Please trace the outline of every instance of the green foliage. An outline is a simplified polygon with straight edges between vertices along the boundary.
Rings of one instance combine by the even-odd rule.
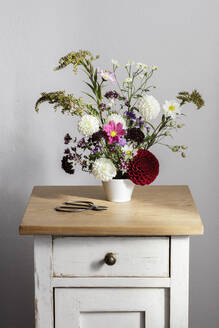
[[[182,102],[180,103],[181,107],[183,105],[187,102],[188,103],[194,103],[197,107],[197,109],[200,109],[203,105],[204,107],[204,101],[201,96],[197,90],[194,90],[190,95],[187,91],[181,92],[179,92],[177,98],[178,99]]]
[[[86,61],[91,62],[99,58],[99,56],[95,56],[95,58],[91,53],[91,52],[84,50],[80,50],[77,52],[72,52],[63,57],[59,60],[59,64],[55,69],[55,70],[59,70],[71,64],[73,65],[73,70],[76,74],[77,72],[77,67],[80,65],[84,65],[82,64]]]
[[[39,109],[39,105],[44,102],[48,102],[49,104],[53,104],[55,110],[59,107],[61,107],[61,112],[64,113],[62,114],[67,113],[71,115],[79,115],[81,116],[83,112],[83,109],[86,105],[83,104],[82,98],[76,99],[73,94],[68,94],[66,95],[65,91],[58,91],[56,92],[51,92],[47,93],[45,92],[41,93],[41,97],[37,100],[35,107],[35,109],[38,113]]]
[[[99,118],[99,111],[98,113],[97,109],[96,109],[91,105],[93,104],[86,104],[87,112],[88,114],[96,117]]]

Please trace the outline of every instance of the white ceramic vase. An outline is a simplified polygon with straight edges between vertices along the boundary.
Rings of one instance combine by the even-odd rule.
[[[131,180],[127,179],[113,179],[107,182],[102,182],[106,197],[107,200],[114,202],[127,202],[131,200],[133,190],[135,185]]]

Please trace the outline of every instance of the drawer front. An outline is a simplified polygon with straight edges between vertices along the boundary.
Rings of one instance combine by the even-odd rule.
[[[53,242],[53,274],[57,277],[120,277],[169,277],[169,237],[54,237]],[[113,258],[117,261],[112,265],[108,265],[113,263],[112,258],[107,257],[108,261],[104,259],[108,253],[113,253]]]

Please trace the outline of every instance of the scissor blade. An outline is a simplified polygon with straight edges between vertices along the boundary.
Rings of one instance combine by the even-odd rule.
[[[75,205],[79,204],[83,206],[89,206],[94,205],[93,202],[89,201],[66,201],[65,204],[69,205],[73,205],[77,204]]]
[[[104,206],[94,206],[93,205],[92,210],[98,211],[107,210],[108,207]]]
[[[64,207],[60,206],[62,207],[56,207],[55,210],[61,212],[80,212],[86,210],[88,209],[82,208],[84,209],[80,208],[66,207],[68,206]]]

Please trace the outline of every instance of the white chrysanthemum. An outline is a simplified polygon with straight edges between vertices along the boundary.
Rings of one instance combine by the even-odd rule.
[[[108,181],[112,180],[112,178],[116,176],[117,172],[117,170],[113,163],[110,159],[104,158],[98,158],[100,159],[96,159],[93,165],[92,174],[98,179],[102,181]]]
[[[160,105],[158,101],[151,95],[144,95],[140,100],[138,105],[139,111],[141,115],[146,121],[156,119],[160,112]]]
[[[106,118],[105,124],[106,123],[110,123],[108,122],[113,121],[117,124],[117,123],[121,123],[122,124],[124,129],[126,129],[126,123],[125,119],[120,115],[115,113],[110,115]]]
[[[87,115],[82,116],[78,123],[78,129],[81,134],[86,137],[91,136],[91,135],[99,130],[99,122],[97,118],[91,115],[85,114]]]
[[[173,118],[171,119],[175,119],[176,115],[176,114],[180,114],[180,104],[175,100],[169,100],[171,101],[166,100],[163,106],[163,109],[166,116],[169,116]]]

